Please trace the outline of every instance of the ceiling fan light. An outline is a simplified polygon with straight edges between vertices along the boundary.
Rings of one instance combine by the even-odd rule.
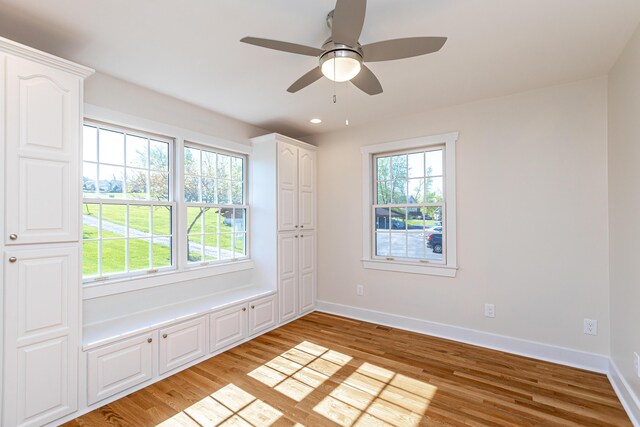
[[[340,82],[345,82],[354,78],[361,71],[362,65],[362,57],[357,53],[350,50],[337,50],[326,53],[320,58],[321,70],[324,76],[333,81]]]

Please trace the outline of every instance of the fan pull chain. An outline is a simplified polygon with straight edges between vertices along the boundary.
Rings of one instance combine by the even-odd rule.
[[[336,77],[336,62],[334,59],[333,64],[333,69],[334,67],[333,74],[333,78],[334,76],[333,83],[333,93],[334,91],[333,98],[333,103],[335,104],[337,103],[336,86],[335,75]]]
[[[345,124],[347,126],[349,126],[349,117],[348,119],[349,113],[349,84],[347,81],[346,86],[346,112],[345,117],[346,115]]]

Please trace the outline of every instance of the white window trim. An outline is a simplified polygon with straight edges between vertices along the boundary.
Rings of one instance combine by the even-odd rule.
[[[182,184],[183,186],[182,162],[175,161],[177,155],[183,152],[185,141],[196,141],[203,147],[246,155],[248,164],[251,160],[252,147],[247,144],[243,144],[160,122],[85,103],[84,108],[84,118],[88,121],[99,122],[110,125],[122,127],[156,135],[170,135],[174,140],[173,183],[172,187],[174,203],[183,199]],[[202,266],[198,265],[192,266],[187,265],[183,247],[186,247],[186,233],[180,232],[173,238],[176,242],[174,267],[169,270],[159,271],[153,274],[115,278],[111,280],[83,283],[83,299],[90,299],[115,294],[128,292],[185,281],[231,273],[246,270],[253,269],[255,264],[248,252],[248,257],[225,263],[219,263]],[[180,208],[176,208],[178,218],[176,230],[180,230],[186,223],[185,215],[179,213]],[[247,186],[250,181],[249,169],[247,167]],[[79,222],[79,231],[81,236],[83,224]],[[79,189],[80,199],[82,201],[82,189]],[[250,205],[251,192],[247,203]],[[79,211],[83,207],[82,203],[78,207]],[[249,225],[246,230],[249,236]],[[250,247],[248,241],[247,246],[248,251]]]
[[[457,261],[456,204],[456,195],[455,146],[458,139],[459,132],[446,133],[361,147],[362,163],[363,226],[362,230],[363,242],[363,253],[362,260],[364,268],[369,269],[451,277],[455,277],[458,267]],[[372,228],[371,207],[374,201],[373,196],[374,177],[373,162],[373,155],[389,152],[424,148],[438,145],[445,145],[445,197],[446,213],[445,217],[446,241],[446,264],[436,264],[422,265],[417,262],[409,262],[374,259],[372,255]]]

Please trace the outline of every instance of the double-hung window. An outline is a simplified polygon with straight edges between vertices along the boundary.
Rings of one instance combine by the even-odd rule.
[[[175,204],[172,193],[173,177],[172,155],[174,141],[170,138],[99,123],[86,122],[83,129],[83,175],[82,180],[83,202],[83,254],[82,269],[85,280],[92,281],[145,274],[173,268],[175,264],[174,253],[174,220]]]
[[[184,148],[183,164],[184,168],[184,196],[186,207],[187,261],[190,265],[198,265],[239,260],[248,257],[247,238],[247,224],[248,206],[246,202],[246,156],[211,149],[187,143]]]
[[[455,218],[455,144],[458,134],[452,133],[363,147],[363,164],[366,180],[363,186],[365,195],[364,266],[368,268],[450,276],[455,274],[456,265]]]

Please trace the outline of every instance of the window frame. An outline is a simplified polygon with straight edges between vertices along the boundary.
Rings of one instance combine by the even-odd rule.
[[[85,197],[83,188],[81,191],[81,209],[84,210],[84,204],[94,204],[100,206],[100,222],[102,217],[102,207],[105,205],[126,207],[125,213],[128,225],[129,215],[129,206],[148,206],[152,208],[156,206],[171,206],[171,266],[139,270],[85,277],[81,270],[82,283],[85,287],[97,283],[107,283],[119,280],[146,277],[158,273],[166,273],[178,270],[176,251],[176,221],[177,205],[174,188],[175,184],[175,138],[126,126],[109,123],[103,121],[85,118],[82,126],[88,126],[109,131],[121,132],[128,135],[144,137],[168,144],[168,200],[164,201],[151,199],[145,200],[140,199]],[[126,226],[126,235],[121,239],[127,242],[125,259],[128,270],[129,250],[129,243],[131,239],[129,235],[129,227]],[[98,146],[95,162],[88,161],[100,166],[100,155]],[[98,251],[98,266],[99,272],[102,263],[100,245]],[[153,221],[151,217],[149,224],[150,229],[149,238],[153,238]],[[86,239],[90,241],[103,241],[101,226],[98,239]],[[81,165],[80,170],[82,176],[84,169],[84,155],[80,160]],[[126,172],[126,144],[125,148],[125,163],[123,167]],[[80,221],[80,226],[83,231],[84,221]],[[98,174],[96,182],[98,186],[100,178]],[[109,166],[119,166],[108,163],[104,163]],[[123,182],[126,187],[126,174]],[[82,246],[85,240],[83,237],[81,241]],[[82,257],[79,262],[82,266]],[[150,166],[146,171],[151,171]],[[153,240],[149,243],[153,245]]]
[[[181,198],[181,216],[185,219],[184,226],[181,226],[181,246],[184,247],[184,255],[180,257],[185,269],[190,269],[227,264],[233,262],[243,261],[251,259],[250,244],[250,213],[248,181],[249,176],[248,172],[249,156],[244,153],[235,152],[191,141],[192,140],[185,140],[181,148],[181,167],[180,182],[182,187]],[[188,258],[187,247],[188,236],[187,229],[188,208],[191,207],[229,209],[244,209],[245,213],[245,229],[244,233],[245,237],[245,256],[221,259],[217,260],[189,262]],[[224,204],[200,202],[186,202],[184,192],[185,178],[188,174],[184,171],[184,152],[185,148],[192,148],[217,154],[220,154],[243,159],[243,204],[239,205],[235,204]],[[234,238],[234,256],[235,254],[235,236]],[[233,230],[230,234],[236,234]],[[199,177],[203,177],[202,172]]]
[[[364,269],[371,269],[433,275],[449,277],[454,277],[457,271],[456,194],[455,150],[458,137],[458,132],[440,134],[377,144],[361,147],[362,163],[363,225],[362,233],[363,239],[363,248],[362,261]],[[444,218],[443,249],[443,261],[429,261],[420,259],[374,256],[375,246],[375,207],[377,202],[376,187],[376,169],[374,162],[376,158],[393,153],[398,154],[405,152],[427,151],[439,146],[443,147],[443,181],[444,193],[443,214]]]

